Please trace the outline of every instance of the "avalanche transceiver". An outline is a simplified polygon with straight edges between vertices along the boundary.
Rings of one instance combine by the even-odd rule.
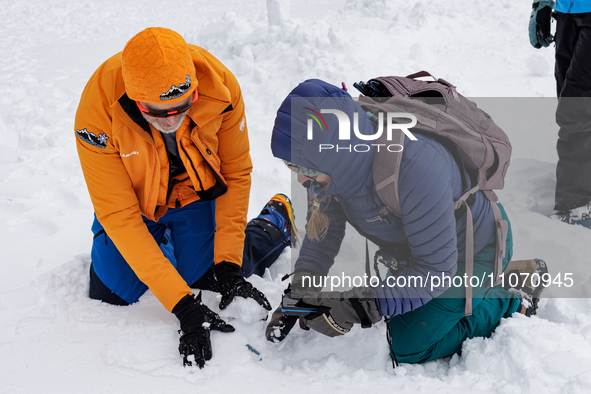
[[[290,296],[283,295],[282,299],[281,308],[282,313],[286,315],[299,316],[305,316],[310,314],[319,312],[322,309],[317,306],[307,304],[300,300],[289,297]]]

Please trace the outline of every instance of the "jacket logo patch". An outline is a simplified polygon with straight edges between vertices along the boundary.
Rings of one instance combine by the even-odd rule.
[[[364,219],[366,223],[374,223],[381,220],[378,214],[377,216],[371,217],[373,218],[368,218]]]
[[[240,131],[243,131],[245,127],[245,118],[242,118],[242,120],[239,127]]]
[[[133,151],[130,153],[126,154],[120,153],[121,156],[127,158],[127,157],[131,157],[133,155],[139,155],[139,152],[137,151]]]
[[[102,133],[97,136],[93,133],[89,131],[85,128],[80,130],[76,130],[77,136],[82,140],[94,146],[104,149],[106,148],[106,144],[109,137],[104,133]]]
[[[180,84],[177,88],[174,84],[167,92],[160,95],[160,99],[164,101],[174,99],[181,96],[187,92],[191,87],[191,79],[189,75],[186,76],[185,83]]]

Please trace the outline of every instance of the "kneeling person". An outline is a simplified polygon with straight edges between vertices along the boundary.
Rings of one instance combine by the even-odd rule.
[[[346,144],[365,143],[362,137],[375,135],[377,125],[363,115],[365,111],[342,89],[319,80],[308,80],[296,87],[278,109],[271,143],[273,154],[286,162],[287,166],[298,174],[298,181],[309,190],[310,201],[306,235],[296,263],[291,285],[285,292],[294,308],[284,306],[277,309],[267,328],[267,340],[282,341],[299,319],[302,328],[310,328],[329,336],[345,335],[356,323],[368,328],[387,316],[391,337],[391,350],[399,362],[420,363],[448,356],[460,351],[463,341],[468,338],[490,335],[502,319],[518,311],[531,315],[535,310],[540,289],[521,286],[517,289],[506,289],[498,285],[488,289],[485,282],[471,289],[472,297],[466,298],[466,286],[454,287],[449,279],[431,288],[429,278],[464,279],[468,271],[467,253],[473,253],[472,277],[488,278],[494,273],[498,245],[504,246],[506,253],[498,268],[543,273],[547,268],[541,260],[533,260],[510,265],[513,241],[509,225],[504,245],[497,244],[494,207],[481,190],[476,192],[470,206],[473,229],[472,249],[467,246],[466,233],[467,211],[460,212],[456,218],[455,202],[474,186],[447,148],[438,139],[413,129],[415,140],[405,142],[399,169],[397,189],[401,211],[400,217],[390,212],[384,213],[384,204],[378,195],[372,165],[376,151],[355,152],[347,149],[318,150],[318,141],[336,147],[340,141],[340,117],[324,116],[322,132],[309,139],[308,124],[312,125],[311,114],[341,112],[358,124]],[[338,292],[322,292],[322,281],[333,265],[344,238],[347,222],[360,234],[380,247],[379,259],[387,264],[391,276],[377,286]],[[498,203],[498,220],[509,222],[503,207]],[[391,286],[389,279],[406,279],[403,287]],[[294,110],[296,99],[305,110]]]
[[[259,224],[269,220],[257,219],[247,228],[246,218],[251,182],[250,175],[252,168],[243,100],[237,80],[223,64],[204,49],[187,43],[178,33],[164,28],[148,28],[132,38],[121,52],[104,62],[91,77],[82,94],[75,121],[77,149],[95,213],[90,274],[90,297],[117,305],[134,303],[149,288],[163,305],[179,318],[183,334],[179,350],[184,357],[193,354],[200,367],[211,357],[209,330],[233,331],[233,327],[224,322],[195,296],[191,287],[214,290],[222,293],[221,310],[230,304],[235,296],[250,297],[266,308],[271,308],[264,295],[244,279],[244,274],[260,273],[288,244],[291,236],[283,227],[274,225],[277,233],[271,238],[269,228]],[[173,254],[167,258],[159,246],[169,240],[174,245]],[[290,201],[283,197],[276,197],[285,205]]]

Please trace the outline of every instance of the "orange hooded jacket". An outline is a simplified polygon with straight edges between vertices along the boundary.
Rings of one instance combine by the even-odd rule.
[[[230,71],[218,60],[201,47],[189,45],[198,80],[198,100],[189,110],[183,125],[176,132],[179,154],[187,173],[178,176],[173,189],[169,191],[169,163],[165,145],[160,132],[144,123],[144,128],[133,119],[141,120],[141,116],[134,101],[127,97],[122,75],[121,53],[116,54],[101,65],[88,82],[82,94],[75,121],[77,148],[84,175],[97,218],[122,255],[141,281],[146,284],[170,312],[180,299],[193,291],[163,254],[142,220],[142,215],[155,222],[171,207],[181,207],[200,199],[209,200],[216,199],[215,213],[216,229],[214,249],[214,263],[229,261],[241,266],[252,169],[243,100],[238,82]]]

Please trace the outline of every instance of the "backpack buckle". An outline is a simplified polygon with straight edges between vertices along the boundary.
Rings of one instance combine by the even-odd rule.
[[[393,212],[392,211],[389,207],[385,206],[383,206],[381,210],[378,213],[378,217],[380,221],[383,221],[387,223],[387,224],[391,224],[391,220],[388,217],[389,214]]]

